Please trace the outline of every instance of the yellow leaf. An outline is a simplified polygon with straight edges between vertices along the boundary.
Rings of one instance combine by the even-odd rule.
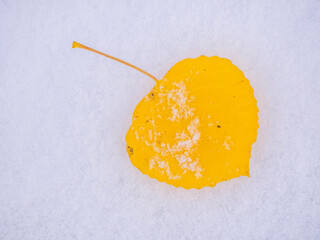
[[[256,141],[258,126],[258,110],[252,87],[241,71],[229,60],[217,57],[208,57],[202,56],[195,59],[186,59],[178,63],[159,81],[148,95],[143,98],[134,111],[132,124],[126,136],[127,150],[132,163],[143,173],[162,182],[185,188],[201,188],[207,186],[214,186],[219,182],[241,176],[249,176],[249,164],[251,145]]]
[[[258,113],[257,102],[254,96],[252,87],[241,71],[229,60],[215,56],[211,57],[201,56],[194,59],[189,58],[179,62],[171,68],[164,78],[158,81],[155,77],[143,70],[127,62],[78,43],[74,42],[73,47],[82,48],[102,55],[127,65],[143,73],[156,81],[156,85],[148,95],[143,98],[136,108],[133,114],[132,124],[126,136],[127,150],[132,164],[145,174],[160,181],[178,187],[199,189],[206,186],[214,186],[220,182],[241,176],[249,176],[249,164],[252,144],[256,141],[258,126]]]

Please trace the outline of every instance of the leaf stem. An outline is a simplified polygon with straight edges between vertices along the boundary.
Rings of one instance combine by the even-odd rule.
[[[119,62],[124,64],[137,70],[150,77],[155,81],[156,81],[157,83],[158,79],[154,77],[154,76],[134,65],[120,59],[104,53],[91,48],[79,43],[74,41],[72,47],[73,48],[80,48],[91,51],[104,56],[112,59]]]

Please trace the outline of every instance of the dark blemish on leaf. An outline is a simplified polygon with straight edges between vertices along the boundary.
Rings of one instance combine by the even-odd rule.
[[[154,98],[154,93],[151,93],[150,96],[152,98]]]
[[[133,148],[131,148],[129,149],[130,153],[133,153]]]
[[[148,123],[150,121],[148,120],[145,122]]]
[[[216,126],[219,128],[221,128],[221,126],[219,125]]]
[[[236,85],[241,83],[245,81],[243,80],[240,81],[234,84]]]

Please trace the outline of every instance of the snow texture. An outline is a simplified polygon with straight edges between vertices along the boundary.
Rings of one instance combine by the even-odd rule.
[[[320,233],[320,66],[320,4],[319,0],[229,1],[165,0],[145,1],[105,1],[93,0],[61,1],[18,1],[0,0],[0,9],[0,239],[48,239],[52,240],[77,239],[320,239]],[[177,62],[185,58],[215,55],[229,59],[242,70],[253,86],[258,103],[260,123],[257,142],[253,146],[249,177],[242,177],[218,184],[213,188],[187,190],[162,183],[148,177],[132,166],[126,151],[125,135],[131,124],[132,113],[136,105],[154,86],[154,81],[141,73],[119,63],[80,49],[71,49],[74,40],[110,54],[136,65],[160,78]]]

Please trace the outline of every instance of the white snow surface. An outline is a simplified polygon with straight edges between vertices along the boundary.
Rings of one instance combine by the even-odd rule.
[[[0,5],[0,240],[33,239],[63,240],[68,239],[319,239],[320,235],[320,40],[320,4],[318,0],[226,1],[168,0],[142,1],[59,0],[53,1],[17,1],[1,0]],[[132,166],[126,151],[125,135],[131,124],[132,113],[136,105],[155,85],[152,79],[124,65],[83,50],[70,48],[74,40],[120,58],[140,67],[160,79],[177,61],[202,55],[226,57],[242,70],[253,86],[259,109],[259,128],[257,141],[253,146],[249,177],[242,177],[198,190],[187,190],[162,183],[148,177]]]

